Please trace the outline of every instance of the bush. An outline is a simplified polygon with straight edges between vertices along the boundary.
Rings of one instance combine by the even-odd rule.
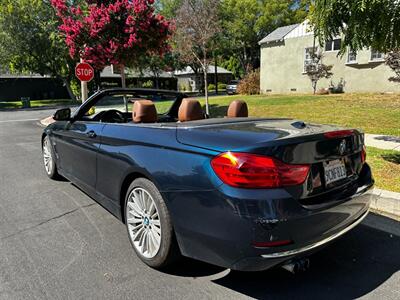
[[[346,83],[344,79],[342,78],[340,78],[340,80],[338,84],[336,85],[331,81],[329,89],[330,93],[335,94],[345,93],[344,92],[344,88]]]
[[[259,69],[258,69],[248,73],[239,83],[237,88],[237,92],[240,94],[250,95],[259,94],[260,90],[260,73]]]
[[[218,90],[226,90],[227,84],[219,82],[218,85]]]
[[[226,86],[228,86],[224,83],[219,82],[218,85],[218,89],[219,91],[226,90]],[[211,91],[215,91],[215,84],[212,84],[212,83],[208,85],[208,90]]]
[[[186,84],[182,83],[181,85],[180,83],[179,90],[179,91],[184,92],[191,92],[192,90],[191,86],[187,83]]]
[[[329,89],[323,88],[321,89],[319,89],[316,93],[316,95],[328,95],[330,93]]]
[[[148,80],[148,81],[143,82],[142,87],[143,88],[153,88],[153,82],[152,80]]]
[[[209,84],[208,87],[208,91],[215,91],[215,85],[213,84]]]

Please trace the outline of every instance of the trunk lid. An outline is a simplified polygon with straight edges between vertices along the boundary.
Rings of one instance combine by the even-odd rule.
[[[177,139],[180,143],[192,146],[203,148],[220,152],[230,151],[255,153],[268,155],[272,154],[284,161],[290,163],[311,163],[317,161],[323,161],[330,157],[343,156],[338,152],[338,148],[343,139],[340,138],[326,139],[323,133],[341,130],[344,129],[336,126],[312,124],[297,120],[287,119],[259,119],[243,118],[227,119],[212,119],[179,124],[177,128]],[[363,142],[363,134],[355,129],[352,138],[347,138],[346,150],[343,154],[352,152],[361,151]]]
[[[345,130],[337,126],[327,125],[308,124],[298,120],[286,119],[263,119],[240,118],[236,119],[213,119],[179,124],[177,128],[177,140],[184,144],[221,152],[230,151],[252,153],[274,157],[286,163],[293,164],[310,164],[310,173],[308,179],[301,188],[297,187],[288,190],[297,198],[302,199],[303,204],[311,205],[330,200],[330,197],[324,198],[320,196],[339,187],[349,186],[352,194],[357,187],[357,181],[363,165],[361,154],[364,143],[364,134],[357,130],[353,130],[350,135],[334,137],[327,137],[324,133]],[[334,198],[337,193],[332,194]]]

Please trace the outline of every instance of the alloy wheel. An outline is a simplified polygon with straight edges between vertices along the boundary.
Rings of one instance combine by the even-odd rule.
[[[142,188],[134,188],[131,192],[128,198],[127,205],[127,220],[126,220],[130,237],[135,248],[143,257],[150,259],[156,256],[161,246],[161,236],[162,232],[161,228],[161,224],[158,211],[155,202],[149,192]]]
[[[43,144],[43,157],[45,169],[48,175],[49,173],[49,176],[52,172],[53,166],[53,160],[50,143],[48,139],[49,138],[45,138]]]

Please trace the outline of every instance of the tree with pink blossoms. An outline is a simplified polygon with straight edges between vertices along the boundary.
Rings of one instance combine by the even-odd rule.
[[[147,56],[159,55],[161,58],[169,49],[168,41],[172,33],[172,24],[154,11],[154,0],[81,0],[77,1],[65,0],[51,0],[52,5],[61,21],[60,30],[64,35],[66,44],[69,49],[70,56],[76,60],[80,59],[91,64],[97,72],[96,81],[99,85],[99,75],[101,70],[109,64],[134,67]]]

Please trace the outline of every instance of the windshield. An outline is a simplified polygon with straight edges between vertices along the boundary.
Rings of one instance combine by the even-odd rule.
[[[87,109],[86,116],[93,116],[93,115],[103,111],[114,110],[119,110],[117,111],[128,113],[132,112],[133,103],[138,100],[143,100],[145,99],[153,101],[156,107],[158,115],[166,114],[169,110],[174,102],[176,97],[172,95],[142,95],[138,93],[119,93],[117,94],[109,95],[105,95],[98,100],[94,105]]]

